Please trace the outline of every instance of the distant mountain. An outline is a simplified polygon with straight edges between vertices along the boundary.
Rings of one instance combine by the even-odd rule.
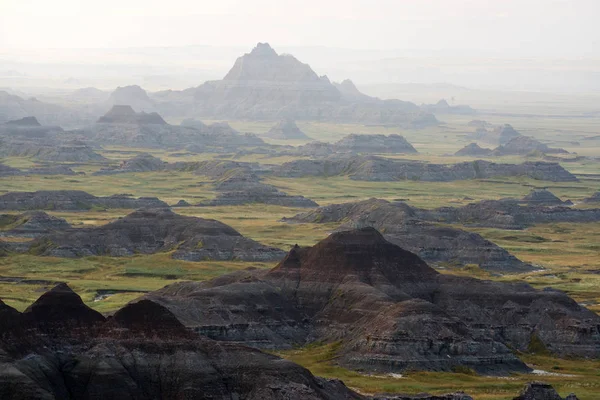
[[[52,124],[60,124],[65,117],[68,117],[69,111],[63,107],[53,104],[46,103],[33,98],[25,99],[9,93],[5,91],[0,91],[0,123],[4,123],[12,120],[16,120],[27,117],[34,116],[45,125]]]
[[[136,113],[132,107],[128,105],[114,105],[106,114],[98,119],[98,123],[127,124],[153,124],[166,125],[166,123],[160,115],[154,112],[152,113],[146,113],[144,112]]]
[[[447,114],[456,114],[469,115],[477,113],[474,109],[467,105],[460,105],[452,106],[444,99],[440,99],[437,103],[433,104],[424,104],[420,107],[425,111],[434,113]]]
[[[396,100],[383,100],[364,95],[348,80],[335,85],[325,76],[319,76],[310,66],[287,54],[279,54],[266,43],[259,43],[252,51],[238,58],[231,69],[222,80],[207,82],[197,87],[179,91],[168,91],[152,94],[150,98],[162,115],[173,117],[185,117],[196,116],[219,119],[279,120],[285,119],[304,120],[318,120],[338,122],[352,122],[420,127],[434,124],[438,122],[432,114],[422,110],[413,103]]]
[[[199,152],[220,152],[238,150],[242,147],[265,146],[264,141],[252,134],[241,134],[233,129],[227,124],[216,124],[207,125],[195,120],[187,120],[180,125],[170,125],[157,113],[136,112],[130,105],[115,105],[104,115],[99,118],[96,123],[81,130],[83,137],[91,142],[104,145],[117,145],[157,148],[166,148],[179,149],[186,148],[190,151]]]
[[[108,106],[121,105],[129,105],[135,109],[135,110],[149,112],[156,111],[154,103],[149,97],[146,91],[137,85],[130,85],[132,86],[119,87],[110,94],[107,102]]]

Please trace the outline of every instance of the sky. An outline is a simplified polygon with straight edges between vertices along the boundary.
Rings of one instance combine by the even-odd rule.
[[[110,48],[205,45],[218,46],[242,46],[250,48],[259,41],[266,41],[283,46],[321,46],[352,49],[411,49],[485,52],[521,56],[529,55],[536,56],[600,57],[600,25],[597,21],[600,11],[600,0],[293,0],[220,0],[216,1],[194,0],[0,0],[0,50],[38,49]]]

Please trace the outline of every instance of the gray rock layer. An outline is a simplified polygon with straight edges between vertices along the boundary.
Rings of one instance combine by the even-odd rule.
[[[10,192],[0,196],[0,210],[17,210],[21,211],[32,210],[89,210],[95,208],[118,208],[131,209],[149,207],[167,207],[167,204],[154,197],[146,197],[134,198],[124,195],[116,195],[105,197],[96,197],[86,192],[74,190],[63,190],[59,191],[16,192]]]

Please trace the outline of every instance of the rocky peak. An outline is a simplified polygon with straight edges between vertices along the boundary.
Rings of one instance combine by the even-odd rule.
[[[593,203],[600,202],[600,191],[599,191],[597,192],[596,192],[591,196],[588,198],[584,199],[584,203]]]
[[[356,277],[360,282],[372,284],[384,280],[394,283],[400,283],[408,281],[427,280],[433,279],[438,273],[417,256],[389,242],[375,229],[370,227],[334,233],[311,248],[294,248],[282,262],[268,274],[276,276],[289,272],[296,273],[300,270],[301,278],[317,279],[321,282],[341,282],[349,276]]]
[[[32,116],[28,116],[17,120],[14,120],[6,122],[6,125],[16,126],[37,127],[41,126],[41,125],[36,118],[36,117]]]
[[[136,113],[133,108],[129,105],[114,105],[105,115],[98,120],[98,122],[109,122],[109,119],[114,120],[120,120],[127,119],[127,120],[135,118]]]
[[[159,158],[155,157],[148,153],[142,153],[128,160],[122,162],[120,168],[121,169],[133,172],[155,171],[164,169],[165,163]]]
[[[66,327],[71,324],[82,325],[93,324],[103,322],[105,318],[101,314],[85,305],[80,296],[73,291],[66,283],[60,283],[49,291],[45,293],[22,313],[38,325],[59,324],[63,323]]]
[[[310,139],[305,133],[301,131],[293,120],[289,119],[285,119],[280,121],[267,132],[266,136],[275,139],[280,139],[284,140],[295,139],[301,140]]]
[[[318,86],[325,86],[335,90],[330,83],[323,82],[315,72],[311,69],[309,65],[303,63],[291,55],[278,55],[267,43],[259,43],[252,51],[251,53],[247,53],[237,59],[234,65],[224,78],[224,81],[235,82],[240,82],[256,84],[260,82],[295,83],[308,83]]]
[[[145,100],[150,101],[150,100],[146,91],[138,85],[128,85],[130,86],[118,87],[111,93],[111,98],[115,99],[124,98],[135,98],[141,100]]]
[[[484,148],[480,147],[477,143],[470,143],[455,153],[456,156],[483,156],[491,154],[492,150],[488,148]]]
[[[558,205],[563,204],[563,201],[551,192],[545,189],[540,190],[533,190],[527,195],[522,198],[522,201],[529,203],[533,205]]]
[[[127,305],[116,312],[110,321],[110,325],[134,331],[138,334],[143,333],[158,334],[183,335],[189,334],[187,330],[181,323],[173,313],[163,306],[151,300],[144,299]]]
[[[565,399],[562,398],[550,384],[539,382],[532,382],[527,384],[518,397],[515,397],[513,400],[578,400],[577,396],[573,394],[568,395]]]
[[[126,105],[118,104],[120,105],[115,105],[103,116],[98,119],[97,123],[109,123],[132,124],[152,124],[165,125],[167,124],[161,116],[157,112],[146,113],[144,112],[136,113],[130,105]]]
[[[252,50],[249,54],[250,56],[257,57],[277,57],[278,55],[276,51],[268,44],[270,43],[261,43],[259,42]]]

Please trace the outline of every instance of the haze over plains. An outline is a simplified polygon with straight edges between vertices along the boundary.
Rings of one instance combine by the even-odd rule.
[[[595,20],[600,13],[600,2],[593,0],[507,0],[503,1],[443,0],[257,1],[217,1],[211,2],[142,0],[91,2],[68,0],[1,0],[0,5],[0,86],[9,87],[8,76],[16,87],[94,85],[108,88],[116,84],[139,83],[154,89],[170,87],[179,88],[200,84],[204,80],[222,77],[238,55],[249,50],[258,42],[268,42],[279,52],[288,52],[335,80],[351,78],[358,84],[409,83],[431,84],[440,82],[476,88],[585,92],[600,89],[600,31]]]

